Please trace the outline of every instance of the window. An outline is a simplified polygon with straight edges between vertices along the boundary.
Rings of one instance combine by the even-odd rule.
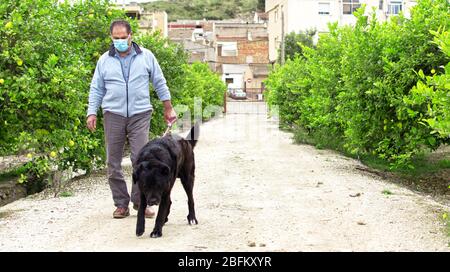
[[[328,2],[319,2],[319,15],[329,15],[330,13],[330,3]]]
[[[379,3],[379,10],[383,10],[383,0],[380,0]]]
[[[237,56],[237,42],[222,42],[218,43],[218,55],[221,56]]]
[[[402,10],[402,2],[400,1],[390,1],[389,5],[388,6],[388,12],[386,13],[390,14],[395,15],[399,14]]]
[[[356,9],[360,8],[361,5],[359,0],[343,0],[343,14],[353,14],[354,11],[356,11]]]
[[[278,20],[278,10],[276,10],[274,16],[274,18],[275,24]]]

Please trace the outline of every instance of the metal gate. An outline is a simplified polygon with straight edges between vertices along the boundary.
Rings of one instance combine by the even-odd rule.
[[[268,109],[267,105],[263,99],[263,88],[247,88],[243,90],[238,88],[229,88],[224,95],[224,113],[233,114],[267,114]]]

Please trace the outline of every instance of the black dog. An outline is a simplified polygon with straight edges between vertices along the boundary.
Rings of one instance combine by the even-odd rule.
[[[195,163],[193,149],[198,139],[199,126],[197,122],[191,129],[189,134],[185,139],[176,135],[168,135],[151,141],[144,146],[140,151],[135,166],[132,177],[135,184],[137,181],[140,191],[140,203],[137,218],[136,235],[140,236],[144,233],[145,227],[145,210],[147,205],[159,205],[159,208],[154,228],[149,237],[156,238],[162,236],[162,227],[168,220],[168,216],[170,212],[171,201],[170,194],[176,178],[180,179],[188,198],[188,205],[189,213],[187,217],[189,224],[199,224],[195,215],[193,193],[193,189],[195,174]]]

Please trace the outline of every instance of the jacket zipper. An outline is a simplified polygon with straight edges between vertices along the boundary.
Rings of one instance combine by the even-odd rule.
[[[128,67],[128,79],[125,78],[125,76],[122,64],[119,59],[123,77],[126,83],[126,98],[127,114],[127,118],[129,117],[128,100],[128,80],[130,76],[130,73],[131,65],[133,61],[135,56],[132,56],[130,63]]]

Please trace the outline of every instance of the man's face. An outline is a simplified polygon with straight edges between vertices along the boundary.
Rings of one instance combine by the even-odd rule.
[[[127,33],[127,31],[126,27],[121,26],[117,26],[113,28],[111,35],[111,37],[113,40],[118,39],[127,39],[128,41],[128,45],[131,45],[131,33]]]

